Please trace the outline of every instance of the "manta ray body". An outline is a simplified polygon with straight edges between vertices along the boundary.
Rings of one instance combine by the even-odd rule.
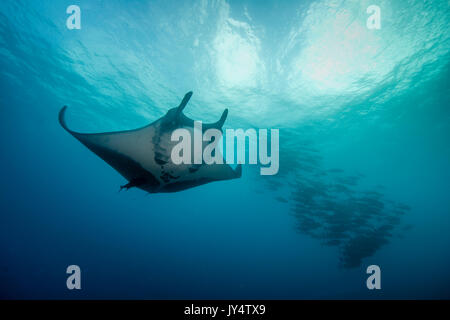
[[[99,133],[80,133],[69,129],[66,124],[65,117],[67,106],[63,107],[59,114],[59,122],[63,128],[127,179],[128,183],[121,186],[120,190],[136,187],[151,193],[170,192],[176,192],[211,182],[239,178],[242,172],[241,164],[234,169],[227,164],[204,164],[174,164],[171,159],[171,152],[173,147],[177,142],[171,140],[172,132],[179,128],[187,129],[193,135],[195,121],[184,115],[183,110],[191,97],[193,92],[188,92],[178,107],[170,109],[164,116],[149,125],[133,130]],[[228,113],[226,108],[218,122],[202,125],[202,130],[213,128],[217,129],[221,132]]]

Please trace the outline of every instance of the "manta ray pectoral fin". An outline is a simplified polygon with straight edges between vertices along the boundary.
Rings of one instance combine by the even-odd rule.
[[[121,174],[121,175],[130,182],[120,188],[123,189],[128,189],[132,187],[145,187],[149,189],[156,189],[160,184],[152,173],[143,168],[141,164],[137,162],[133,153],[124,151],[124,145],[132,141],[134,136],[138,135],[141,129],[117,132],[93,133],[80,133],[70,130],[67,126],[64,116],[68,106],[64,106],[59,113],[59,121],[62,127],[94,153],[102,159]],[[130,139],[123,139],[123,135],[129,135]]]

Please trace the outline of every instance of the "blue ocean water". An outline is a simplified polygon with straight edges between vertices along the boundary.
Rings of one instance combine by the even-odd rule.
[[[0,177],[0,298],[54,298],[225,299],[382,298],[450,298],[450,196],[450,109],[449,92],[450,10],[448,1],[327,0],[309,1],[95,1],[11,1],[0,1]],[[276,128],[280,130],[280,172],[274,176],[260,176],[257,166],[244,166],[242,179],[213,183],[177,193],[148,195],[139,189],[118,193],[119,186],[127,183],[119,174],[63,130],[56,119],[62,105],[69,105],[68,123],[80,132],[101,132],[136,128],[154,121],[179,103],[186,91],[195,92],[185,111],[190,118],[216,122],[224,108],[230,109],[225,128]],[[66,290],[66,268],[74,263],[82,269],[82,290]],[[366,268],[373,264],[381,266],[381,290],[366,289]],[[81,8],[81,30],[68,30],[66,8],[73,3]],[[367,29],[367,8],[374,3],[381,8],[381,30]]]

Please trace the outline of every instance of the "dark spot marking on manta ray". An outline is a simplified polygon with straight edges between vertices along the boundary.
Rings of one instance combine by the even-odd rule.
[[[195,165],[191,167],[189,167],[189,171],[190,173],[194,173],[198,171],[200,169],[201,165]]]
[[[155,155],[154,159],[156,163],[162,166],[168,163],[168,159],[161,153],[156,151],[155,154]]]
[[[163,181],[167,183],[171,181],[169,180],[175,180],[179,178],[179,176],[174,176],[168,173],[169,172],[164,172],[160,177]]]

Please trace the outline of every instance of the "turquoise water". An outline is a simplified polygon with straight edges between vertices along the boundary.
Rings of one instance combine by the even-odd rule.
[[[450,235],[450,111],[449,90],[450,10],[448,1],[166,1],[2,1],[0,5],[0,148],[0,297],[5,298],[249,298],[450,298],[449,254]],[[280,172],[274,176],[260,176],[258,166],[244,166],[242,179],[209,184],[178,193],[148,195],[136,189],[118,193],[119,186],[127,181],[62,129],[56,118],[62,105],[70,105],[68,117],[70,127],[82,132],[101,132],[136,128],[154,121],[179,103],[186,91],[195,92],[185,111],[189,117],[207,122],[217,121],[225,107],[230,111],[224,128],[276,128],[280,130]],[[82,269],[82,291],[66,290],[66,268],[73,263]],[[66,9],[71,3],[81,6],[81,30],[68,30]],[[368,290],[366,268],[372,264],[380,265],[382,290]],[[381,30],[368,30],[366,8],[373,3],[381,8]]]

